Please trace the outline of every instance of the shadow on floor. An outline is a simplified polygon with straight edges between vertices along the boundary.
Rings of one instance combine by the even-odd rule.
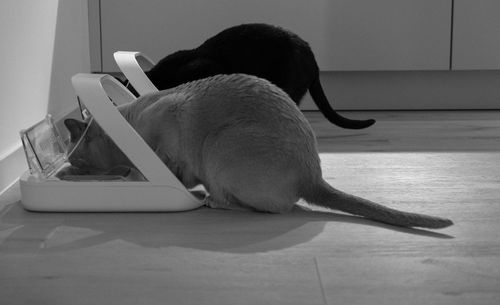
[[[379,223],[358,217],[328,212],[311,211],[300,208],[291,213],[283,215],[223,210],[216,210],[203,207],[189,212],[165,213],[37,213],[25,211],[18,202],[8,205],[0,214],[0,238],[2,231],[6,236],[0,246],[0,253],[39,253],[62,252],[96,246],[115,240],[122,240],[147,248],[162,248],[171,246],[230,253],[255,253],[283,249],[309,241],[322,232],[327,222],[340,222],[379,227],[406,233],[437,238],[453,238],[447,235],[423,230],[396,227]],[[82,229],[89,234],[78,233],[78,229]]]

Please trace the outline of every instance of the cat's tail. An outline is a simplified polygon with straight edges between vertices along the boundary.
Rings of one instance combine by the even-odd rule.
[[[302,195],[304,199],[312,204],[345,212],[377,221],[393,225],[406,227],[441,228],[447,227],[453,224],[451,220],[443,218],[414,213],[405,212],[390,208],[356,196],[345,193],[334,188],[322,179],[320,183]]]
[[[313,100],[325,117],[332,123],[340,127],[348,129],[361,129],[369,127],[375,123],[375,119],[361,120],[355,120],[346,118],[338,114],[331,106],[326,96],[325,95],[318,76],[314,80],[309,88],[309,92]]]

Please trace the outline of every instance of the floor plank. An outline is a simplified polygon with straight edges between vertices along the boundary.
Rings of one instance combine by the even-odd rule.
[[[317,304],[500,304],[500,223],[500,112],[368,112],[345,113],[346,116],[375,117],[378,121],[374,127],[363,131],[347,131],[332,126],[317,113],[305,113],[318,135],[324,177],[335,187],[396,208],[448,217],[456,223],[451,227],[437,231],[398,228],[339,213],[317,209],[313,211],[299,210],[283,215],[214,210],[205,208],[179,213],[34,213],[23,210],[19,203],[19,188],[14,187],[0,197],[0,304]]]
[[[308,118],[315,130],[319,143],[319,147],[322,152],[341,151],[351,152],[368,151],[372,152],[379,151],[390,151],[394,152],[407,151],[411,152],[430,151],[443,151],[447,152],[460,151],[497,151],[500,146],[500,120],[498,111],[375,111],[373,112],[342,112],[346,117],[361,119],[373,118],[377,120],[376,124],[367,129],[359,130],[350,130],[335,128],[328,124],[320,113],[316,112],[307,113]]]
[[[318,258],[319,268],[327,296],[327,301],[331,304],[429,304],[495,304],[500,298],[500,258],[496,257],[462,258],[411,258],[376,257],[364,259],[358,259]]]

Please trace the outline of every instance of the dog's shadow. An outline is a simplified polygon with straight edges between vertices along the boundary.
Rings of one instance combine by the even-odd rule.
[[[273,214],[212,209],[203,207],[192,211],[171,213],[37,213],[24,210],[19,201],[7,206],[0,213],[0,233],[6,235],[0,245],[0,252],[61,252],[91,247],[117,240],[121,240],[149,248],[180,247],[220,252],[239,253],[255,253],[283,249],[307,242],[323,232],[325,224],[329,222],[343,222],[380,227],[392,230],[435,238],[453,238],[448,235],[422,230],[396,227],[379,223],[358,217],[328,212],[312,211],[298,206],[293,212],[286,214]],[[57,239],[60,232],[67,232],[62,241]],[[21,247],[19,241],[24,241]]]

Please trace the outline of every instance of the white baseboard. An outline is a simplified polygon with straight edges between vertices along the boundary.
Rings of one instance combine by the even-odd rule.
[[[28,166],[27,165],[25,155],[21,143],[11,148],[7,153],[0,157],[0,195],[15,183],[16,183],[22,173],[27,170]]]
[[[370,71],[336,72],[321,72],[321,80],[325,93],[334,109],[339,110],[471,110],[500,109],[500,70],[474,71]],[[302,110],[317,110],[309,95],[306,95],[301,106]]]

